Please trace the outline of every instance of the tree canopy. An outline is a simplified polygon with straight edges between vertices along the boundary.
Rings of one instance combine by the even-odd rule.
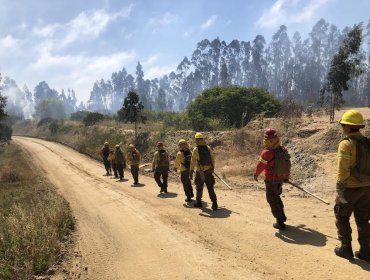
[[[204,91],[190,104],[187,111],[194,129],[198,129],[200,128],[197,123],[202,118],[213,118],[221,120],[225,125],[230,126],[240,127],[248,122],[256,116],[261,114],[267,117],[275,116],[280,110],[281,106],[280,102],[271,94],[265,90],[260,88],[250,88],[235,86],[223,87],[225,88],[218,87]]]

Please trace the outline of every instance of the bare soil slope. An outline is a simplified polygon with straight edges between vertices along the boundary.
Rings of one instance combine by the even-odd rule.
[[[289,227],[287,231],[279,232],[272,228],[273,220],[262,190],[263,182],[254,183],[253,188],[241,188],[231,191],[217,183],[216,191],[221,209],[215,213],[211,211],[209,205],[202,209],[189,208],[184,202],[183,192],[179,184],[170,183],[168,195],[159,196],[153,178],[141,176],[142,187],[133,187],[131,177],[126,175],[130,180],[123,183],[117,182],[109,177],[101,176],[104,172],[101,164],[62,145],[34,139],[19,137],[14,137],[14,141],[30,151],[35,161],[45,172],[61,193],[70,203],[77,220],[78,235],[76,251],[80,257],[72,265],[83,268],[78,277],[72,276],[68,279],[254,279],[365,279],[369,278],[370,264],[357,260],[350,262],[335,256],[333,250],[337,243],[332,206],[327,206],[311,198],[298,197],[299,192],[295,190],[286,190],[284,198]],[[204,201],[210,202],[205,189]],[[333,201],[332,193],[327,199]],[[358,250],[358,245],[354,242],[354,248]]]

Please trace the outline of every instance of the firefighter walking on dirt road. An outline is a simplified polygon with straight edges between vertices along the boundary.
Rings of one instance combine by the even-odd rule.
[[[118,143],[115,147],[115,152],[114,156],[119,177],[119,181],[123,181],[124,175],[124,168],[126,168],[126,162],[124,154],[122,150],[121,149],[119,144]]]
[[[334,250],[335,254],[340,257],[348,259],[352,259],[354,256],[351,243],[352,239],[351,235],[350,216],[354,213],[355,221],[357,225],[358,239],[360,246],[360,250],[354,253],[357,258],[370,262],[370,250],[369,246],[370,238],[370,227],[369,223],[370,203],[370,139],[365,137],[360,133],[360,129],[365,128],[365,122],[360,112],[356,110],[348,110],[343,115],[339,123],[341,124],[344,136],[345,136],[339,144],[337,157],[337,182],[336,187],[337,193],[334,210],[336,219],[336,224],[338,235],[341,245]]]
[[[169,157],[167,152],[165,151],[164,146],[162,142],[157,142],[157,150],[154,154],[153,160],[152,163],[152,170],[154,173],[154,178],[157,184],[160,188],[160,193],[167,193],[168,184],[169,162]]]
[[[128,146],[127,157],[126,155],[127,162],[130,166],[132,176],[133,176],[134,181],[134,185],[136,185],[140,182],[138,181],[139,173],[139,166],[141,159],[141,155],[139,151],[137,150],[133,144],[131,144]]]
[[[196,147],[194,149],[192,153],[190,168],[190,178],[192,181],[193,177],[194,170],[196,171],[195,176],[194,182],[196,186],[196,201],[194,207],[202,208],[202,199],[204,184],[206,184],[209,196],[212,202],[212,208],[215,212],[218,208],[217,197],[214,190],[215,180],[213,174],[215,163],[214,157],[211,148],[207,146],[202,133],[197,132],[195,136]]]
[[[101,157],[102,157],[104,165],[106,172],[106,176],[110,175],[111,173],[111,165],[109,160],[108,159],[108,155],[109,157],[110,150],[108,142],[105,142],[103,147],[102,148],[100,152]]]
[[[276,130],[269,128],[265,131],[263,143],[265,147],[261,152],[254,176],[254,180],[258,182],[258,177],[264,170],[265,176],[265,181],[266,199],[270,206],[272,214],[276,219],[276,223],[273,224],[273,227],[280,230],[284,230],[286,227],[285,223],[287,219],[284,210],[284,205],[280,196],[282,193],[282,186],[284,181],[289,179],[291,163],[290,162],[290,157],[286,149],[280,145],[280,141]]]
[[[191,202],[191,198],[194,197],[192,184],[190,178],[189,179],[190,174],[191,154],[187,141],[183,139],[182,138],[179,142],[179,146],[180,150],[176,155],[174,171],[177,172],[177,170],[179,170],[181,175],[181,180],[186,198],[185,202]]]

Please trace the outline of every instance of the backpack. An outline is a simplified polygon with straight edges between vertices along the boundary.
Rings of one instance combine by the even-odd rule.
[[[278,148],[274,150],[274,159],[273,176],[276,177],[283,178],[285,179],[289,177],[291,166],[290,156],[287,150],[280,146]]]
[[[160,152],[159,150],[159,160],[158,165],[159,167],[166,166],[168,167],[169,165],[169,161],[167,152],[165,150],[161,150]]]
[[[201,146],[197,146],[198,150],[199,157],[199,161],[198,162],[201,166],[212,165],[212,161],[210,151],[208,147],[203,145]]]
[[[190,150],[185,150],[187,151],[182,151],[182,152],[184,156],[184,161],[183,166],[187,169],[191,168],[190,167],[191,162],[191,158],[192,154],[191,154]]]
[[[356,163],[355,167],[351,169],[351,175],[360,180],[363,179],[369,179],[370,173],[370,139],[364,136],[360,139],[354,139],[356,144]]]
[[[123,152],[121,150],[117,150],[115,156],[116,162],[119,163],[123,163],[125,160]]]
[[[132,162],[138,162],[139,160],[139,156],[137,151],[136,150],[131,152]]]
[[[108,147],[103,147],[102,150],[102,154],[104,158],[107,158],[108,157],[110,152],[110,148]]]

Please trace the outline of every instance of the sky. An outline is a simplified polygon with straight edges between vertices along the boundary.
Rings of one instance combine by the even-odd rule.
[[[363,21],[366,25],[370,19],[370,0],[208,0],[75,0],[0,0],[0,73],[15,80],[21,88],[25,83],[31,91],[41,81],[46,81],[50,87],[57,90],[73,88],[79,100],[86,102],[95,81],[110,78],[112,72],[120,71],[124,66],[128,72],[134,75],[138,60],[142,64],[146,79],[158,78],[173,71],[185,56],[191,57],[197,43],[203,39],[213,40],[217,37],[229,44],[233,39],[251,41],[259,34],[265,36],[267,43],[282,24],[287,25],[289,34],[299,31],[303,38],[307,37],[313,25],[321,18],[341,28]]]

